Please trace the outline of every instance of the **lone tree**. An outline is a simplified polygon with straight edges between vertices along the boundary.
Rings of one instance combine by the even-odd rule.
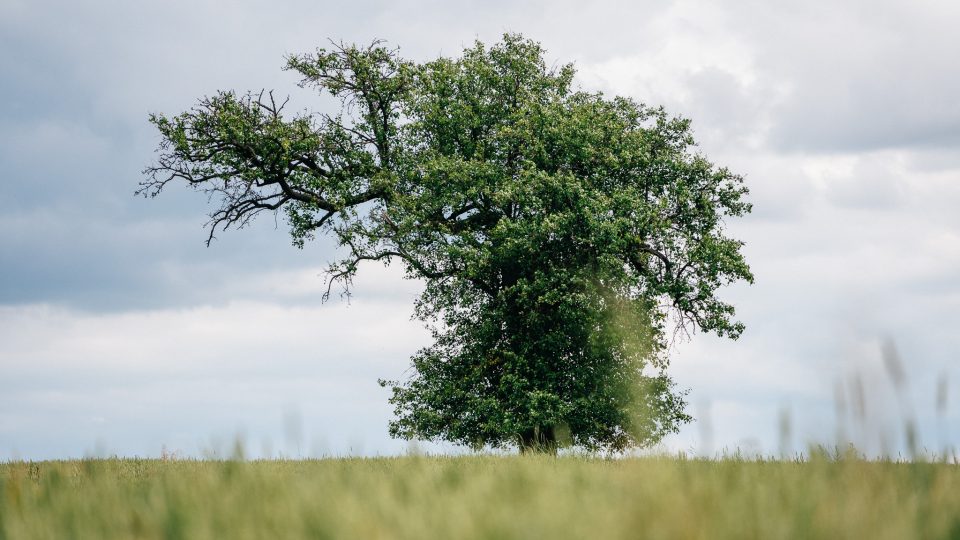
[[[171,182],[184,182],[220,202],[210,216],[208,244],[217,230],[243,226],[262,211],[284,213],[297,247],[318,234],[333,235],[344,257],[329,265],[329,282],[348,289],[361,261],[400,262],[408,277],[426,284],[414,313],[433,330],[434,343],[414,354],[412,375],[404,381],[388,381],[396,414],[389,431],[396,437],[446,440],[469,445],[554,451],[560,443],[613,451],[653,444],[688,420],[683,396],[666,374],[666,334],[672,325],[736,338],[743,330],[731,306],[715,297],[719,286],[753,277],[740,252],[743,243],[724,234],[723,218],[750,212],[742,178],[698,155],[687,121],[621,97],[611,98],[573,88],[574,66],[548,67],[540,44],[510,34],[490,48],[478,42],[459,57],[415,64],[378,42],[366,47],[343,45],[287,58],[286,68],[302,76],[301,85],[337,97],[342,107],[336,115],[301,112],[287,115],[271,93],[218,92],[179,116],[151,115],[162,136],[157,161],[147,169],[139,192],[153,197]]]

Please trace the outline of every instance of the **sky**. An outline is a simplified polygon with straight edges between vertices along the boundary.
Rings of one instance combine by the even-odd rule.
[[[332,242],[320,239],[300,250],[292,246],[284,221],[264,216],[248,229],[223,233],[205,248],[206,198],[183,187],[151,200],[133,196],[143,169],[154,159],[159,136],[147,122],[149,112],[179,113],[218,89],[274,89],[298,109],[323,106],[316,94],[296,87],[296,75],[281,70],[284,57],[338,41],[364,43],[383,38],[413,61],[455,55],[478,39],[490,43],[513,31],[543,43],[549,61],[576,63],[580,88],[633,98],[691,119],[701,153],[745,177],[755,212],[728,224],[732,235],[742,239],[757,282],[722,290],[748,329],[737,342],[700,333],[672,344],[670,373],[687,395],[694,421],[655,450],[712,456],[727,451],[769,454],[801,452],[812,444],[855,444],[867,452],[905,453],[905,423],[915,421],[920,447],[934,452],[960,444],[960,211],[960,80],[959,3],[933,0],[735,1],[530,2],[480,1],[347,2],[242,0],[228,5],[214,0],[126,1],[0,0],[0,460],[91,456],[225,455],[239,440],[251,456],[386,455],[421,450],[456,453],[455,446],[390,440],[388,393],[376,380],[404,377],[410,355],[430,341],[427,332],[410,315],[420,284],[403,280],[394,268],[362,267],[352,300],[321,302],[324,265],[336,256]]]

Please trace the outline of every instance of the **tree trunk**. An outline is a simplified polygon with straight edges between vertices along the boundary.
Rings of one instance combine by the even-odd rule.
[[[553,426],[540,426],[523,431],[519,435],[520,442],[519,446],[521,454],[535,453],[556,455],[557,449],[556,433]]]

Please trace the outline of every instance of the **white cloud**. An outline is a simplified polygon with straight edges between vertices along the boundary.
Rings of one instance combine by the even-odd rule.
[[[100,314],[82,313],[42,304],[0,308],[0,378],[3,382],[0,403],[0,455],[22,452],[32,456],[81,455],[101,441],[118,453],[159,453],[162,444],[196,454],[208,436],[232,437],[235,431],[279,444],[284,412],[289,410],[300,411],[307,420],[310,438],[329,441],[328,451],[349,451],[348,445],[365,439],[371,452],[402,448],[403,444],[386,442],[387,391],[376,386],[377,378],[402,378],[410,355],[427,342],[427,334],[420,324],[410,321],[411,303],[383,301],[360,295],[349,305],[337,301],[313,307],[286,306],[260,302],[235,302],[224,306]],[[66,435],[49,448],[50,434],[65,430]],[[152,447],[130,432],[146,434]]]

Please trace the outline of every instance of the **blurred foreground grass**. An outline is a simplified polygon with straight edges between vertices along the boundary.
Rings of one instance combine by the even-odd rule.
[[[699,460],[676,458],[622,459],[472,456],[446,457],[355,458],[289,461],[219,461],[115,459],[0,464],[0,539],[41,538],[477,538],[960,538],[960,466],[943,463],[895,463],[821,457],[805,461]]]

